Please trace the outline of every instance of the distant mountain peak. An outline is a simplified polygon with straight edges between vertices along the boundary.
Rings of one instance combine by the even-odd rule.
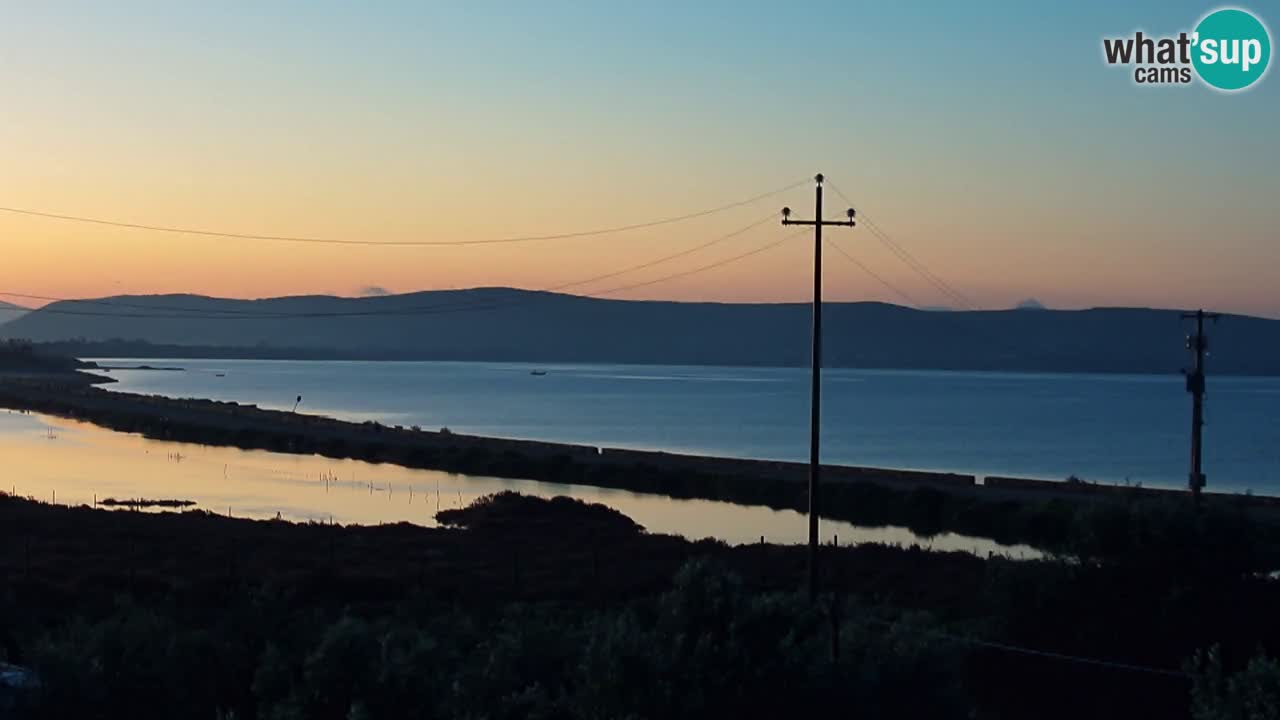
[[[1045,310],[1048,308],[1037,299],[1033,297],[1022,300],[1015,305],[1013,309],[1020,310]]]

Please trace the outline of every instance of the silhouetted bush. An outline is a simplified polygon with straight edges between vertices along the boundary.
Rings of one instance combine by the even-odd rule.
[[[1226,673],[1217,647],[1197,656],[1188,666],[1194,678],[1192,712],[1193,720],[1269,720],[1280,717],[1280,661],[1261,655],[1253,657],[1242,670],[1233,674]]]
[[[558,496],[548,499],[525,495],[512,491],[504,491],[480,497],[464,508],[441,510],[436,515],[437,521],[444,525],[465,528],[481,532],[515,534],[534,531],[548,535],[590,537],[629,535],[641,532],[643,528],[621,512],[599,503],[589,503],[573,498]]]

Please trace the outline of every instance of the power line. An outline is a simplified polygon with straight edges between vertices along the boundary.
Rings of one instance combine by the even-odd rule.
[[[911,307],[919,307],[919,304],[905,291],[893,284],[849,253],[839,244],[834,241],[828,240],[827,243],[850,262],[855,265],[868,275],[896,294],[907,302]]]
[[[1181,671],[1056,652],[985,640],[948,633],[944,631],[913,627],[878,618],[865,618],[874,624],[892,628],[905,628],[918,634],[938,637],[960,643],[1017,654],[1063,661],[1122,671],[1142,673],[1180,679],[1189,679],[1190,675]]]
[[[740,254],[714,263],[690,270],[680,272],[654,279],[599,291],[594,294],[609,294],[651,285],[691,275],[721,267],[729,264],[766,251],[778,246],[806,232],[802,231],[798,233],[792,234],[775,241]]]
[[[744,199],[707,209],[649,221],[597,229],[553,234],[450,241],[427,240],[417,241],[384,241],[256,234],[138,223],[1,206],[0,211],[9,213],[42,218],[156,232],[249,240],[300,243],[372,246],[463,246],[527,242],[607,235],[677,223],[718,213],[757,202],[793,189],[807,181],[799,181],[780,188]]]
[[[1181,679],[1189,679],[1189,675],[1180,671],[1133,664],[1042,650],[994,642],[973,639],[965,640],[960,641],[979,646],[1012,653],[1058,660],[1122,671],[1137,672]]]
[[[271,319],[309,316],[314,313],[299,313],[240,310],[228,308],[198,308],[167,305],[132,303],[113,300],[71,298],[4,291],[0,291],[0,296],[55,302],[67,302],[134,309],[192,313],[186,317],[198,318],[202,314],[234,315],[267,318]],[[770,214],[731,232],[683,250],[619,270],[538,289],[542,292],[551,292],[596,282],[652,267],[699,251],[741,235],[774,219],[775,213]],[[435,308],[440,306],[433,305],[397,309],[401,312]],[[51,312],[60,310],[56,308],[45,308]],[[103,313],[114,317],[120,315]]]
[[[959,304],[965,309],[972,310],[976,309],[972,302],[965,296],[937,275],[884,232],[870,217],[866,218],[868,229],[897,256],[943,294]]]
[[[532,291],[539,293],[551,293],[571,287],[592,283],[620,275],[655,266],[661,263],[687,255],[748,232],[773,218],[772,214],[767,217],[702,244],[653,260],[620,270]],[[431,311],[447,310],[498,309],[526,304],[528,298],[516,302],[482,305],[430,306],[382,311],[364,311],[286,314],[277,317],[359,317],[363,316],[437,314]],[[668,281],[716,269],[775,247],[788,240],[790,236],[768,244],[728,258],[695,268],[640,282],[615,287],[586,294],[582,297],[615,293]]]
[[[617,271],[582,280],[562,284],[549,288],[545,288],[546,291],[554,291],[587,284],[645,269],[682,257],[689,255],[743,234],[773,220],[777,214],[771,213],[762,218],[734,231],[681,251]]]
[[[927,281],[943,294],[959,304],[966,309],[972,310],[976,309],[975,305],[964,295],[932,271],[891,237],[863,211],[859,210],[859,214],[872,234],[905,264]],[[828,183],[847,204],[854,205],[838,186],[832,183]]]
[[[266,312],[226,309],[220,310],[150,305],[103,300],[80,300],[0,291],[0,295],[133,309],[158,310],[183,314],[112,312],[47,307],[37,311],[64,315],[140,319],[220,320],[263,320],[419,315],[430,315],[458,311],[500,309],[529,303],[533,298],[526,297],[512,302],[460,302],[360,311]],[[772,219],[772,213],[769,217],[694,247],[628,268],[531,292],[550,293],[569,287],[594,282],[652,266],[683,256],[745,233]],[[598,291],[597,295],[614,293],[667,281],[712,270],[765,251],[785,242],[790,236],[763,246],[702,266],[653,279]]]
[[[0,291],[0,296],[56,302],[64,302],[139,310],[167,311],[184,315],[105,313],[95,313],[50,307],[40,310],[55,314],[102,316],[109,318],[206,319],[277,319],[343,316],[400,315],[461,307],[469,304],[422,305],[388,310],[375,310],[322,313],[315,311],[311,313],[272,313],[268,311],[245,310],[142,304],[112,300],[93,300],[37,295],[29,293]],[[774,219],[772,213],[739,229],[683,250],[619,270],[539,289],[533,292],[553,292],[596,282],[645,269],[677,259],[749,232]],[[676,277],[702,272],[719,264],[713,264],[682,273],[676,273]],[[620,292],[629,286],[601,292]],[[662,282],[664,278],[659,279],[640,284]]]
[[[99,299],[73,298],[32,294],[4,291],[0,291],[0,296],[51,302],[63,302],[113,307],[170,311],[175,312],[204,313],[235,315],[267,315],[274,318],[274,314],[266,314],[253,311],[224,308],[198,308],[162,305],[143,304]],[[29,312],[57,310],[46,308],[29,309]],[[190,316],[198,319],[198,314]]]
[[[867,226],[874,236],[902,261],[944,295],[957,302],[967,309],[974,309],[972,303],[962,294],[932,271],[890,236],[872,219],[866,216]]]

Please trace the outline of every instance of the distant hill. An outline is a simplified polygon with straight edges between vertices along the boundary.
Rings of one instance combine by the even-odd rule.
[[[59,374],[70,373],[83,368],[92,367],[94,363],[85,363],[71,357],[45,352],[25,342],[10,340],[0,343],[0,375],[14,373],[24,374],[33,373],[47,374],[52,373]]]
[[[0,325],[16,319],[24,315],[29,311],[28,309],[8,302],[0,301]]]
[[[733,304],[611,300],[499,288],[488,288],[353,298],[310,296],[246,301],[186,295],[112,297],[97,303],[60,301],[0,327],[0,336],[59,342],[81,356],[126,354],[99,350],[133,348],[132,355],[276,357],[652,363],[799,366],[808,364],[810,310],[807,304]],[[932,312],[870,302],[826,304],[825,364],[840,367],[1089,372],[1176,373],[1186,364],[1185,325],[1174,310],[1118,308],[1025,311],[1017,310]],[[1280,321],[1244,316],[1225,316],[1213,330],[1212,373],[1280,375]],[[117,339],[169,346],[150,354],[138,343],[98,344]]]

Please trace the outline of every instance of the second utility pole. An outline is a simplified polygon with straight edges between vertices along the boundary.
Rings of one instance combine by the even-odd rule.
[[[1183,313],[1182,318],[1196,320],[1195,333],[1187,336],[1187,347],[1192,353],[1192,368],[1186,373],[1186,386],[1193,399],[1191,430],[1191,442],[1189,486],[1196,504],[1200,502],[1202,489],[1206,484],[1206,477],[1202,470],[1202,456],[1203,401],[1205,392],[1205,368],[1204,361],[1208,346],[1208,339],[1204,331],[1204,319],[1210,319],[1216,321],[1220,315],[1213,313],[1207,313],[1202,309],[1192,313]]]
[[[811,225],[815,228],[814,243],[814,281],[812,311],[811,384],[811,417],[810,462],[808,484],[808,589],[810,600],[816,599],[818,589],[818,541],[820,446],[820,378],[822,362],[822,228],[827,225],[854,227],[855,210],[848,208],[846,221],[827,221],[823,219],[823,174],[815,176],[816,186],[815,219],[808,221],[790,219],[790,208],[783,208],[782,225]]]

